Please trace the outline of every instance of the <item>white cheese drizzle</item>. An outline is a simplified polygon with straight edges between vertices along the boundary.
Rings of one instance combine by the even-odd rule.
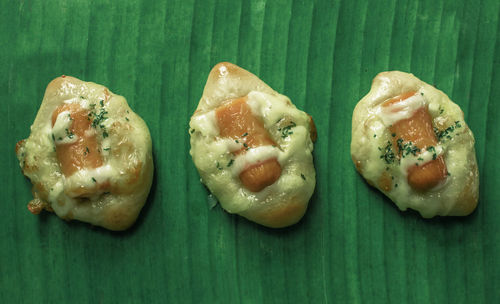
[[[388,127],[392,125],[401,120],[407,119],[413,116],[416,111],[422,107],[427,104],[427,102],[423,95],[419,91],[416,94],[408,98],[393,104],[386,106],[382,104],[377,107],[375,113],[380,117],[384,124],[384,125]]]
[[[107,164],[100,167],[92,169],[83,169],[77,171],[69,177],[66,177],[64,181],[64,189],[93,188],[97,184],[101,184],[111,180],[113,177],[117,177],[119,174],[118,170],[109,164]]]
[[[285,153],[284,153],[277,148],[269,145],[266,145],[248,149],[244,154],[241,154],[236,157],[233,164],[230,169],[233,176],[238,176],[246,167],[274,158],[276,158],[280,164],[282,166],[286,159]]]
[[[72,119],[69,111],[64,111],[58,114],[55,124],[52,128],[52,132],[54,137],[55,142],[58,144],[67,144],[77,142],[78,136],[74,134],[70,131],[72,124]]]
[[[427,149],[423,149],[420,154],[415,156],[410,154],[402,158],[401,159],[399,168],[402,174],[407,178],[408,173],[408,169],[416,164],[422,166],[440,156],[445,151],[441,145],[434,146],[435,152],[434,150],[430,151]]]

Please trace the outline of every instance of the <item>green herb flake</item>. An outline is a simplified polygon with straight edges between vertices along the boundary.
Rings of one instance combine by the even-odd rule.
[[[376,134],[374,134],[373,137],[376,138]]]
[[[102,108],[99,114],[95,114],[93,111],[92,113],[94,117],[92,124],[92,127],[97,128],[95,127],[100,126],[102,129],[102,122],[107,119],[106,114],[108,114],[108,112],[103,109]]]
[[[305,182],[306,178],[304,175],[304,174],[301,173],[301,177]]]
[[[395,185],[395,188],[399,187],[398,186],[397,182]]]
[[[235,142],[238,143],[240,142],[236,139]]]
[[[452,138],[451,134],[457,129],[462,127],[460,121],[455,121],[455,124],[450,126],[441,132],[439,129],[435,128],[434,129],[435,134],[438,140],[440,140],[444,138],[448,139],[452,139]]]
[[[67,129],[65,129],[66,133],[66,136],[71,139],[75,136],[74,135],[73,132],[72,132]]]
[[[124,118],[126,119],[124,120],[129,121],[129,118],[127,117]],[[194,133],[194,128],[193,131]]]
[[[104,107],[104,101],[102,100],[100,100],[100,103],[101,107]]]
[[[92,180],[95,184],[97,182],[95,178],[93,177],[92,176]]]
[[[422,151],[410,141],[406,143],[403,144],[403,139],[401,138],[400,137],[397,141],[398,153],[404,158],[409,155],[411,154],[414,156],[416,156],[418,152]]]
[[[103,148],[104,151],[109,151],[110,149],[110,147],[106,147],[108,148]]]
[[[416,160],[423,161],[424,159],[420,157]]]
[[[227,167],[228,167],[232,166],[234,162],[234,159],[232,159],[228,162]]]
[[[396,137],[396,133],[392,133],[392,135],[391,133],[392,137]]]
[[[216,166],[218,170],[222,170],[224,168],[221,167],[219,162],[217,160]]]
[[[190,132],[190,134],[193,134],[195,131],[195,129],[191,129]]]
[[[384,149],[379,149],[384,153],[379,157],[382,159],[387,163],[385,164],[392,164],[395,160],[396,158],[392,148],[392,143],[389,141],[387,141],[387,143]]]
[[[103,138],[107,138],[109,135],[106,131],[103,131]]]
[[[245,143],[243,143],[243,146],[246,148],[248,148],[248,145]]]
[[[248,133],[246,132],[241,136],[244,137],[248,135]]]
[[[80,99],[85,99],[85,97],[84,96],[80,96]]]
[[[280,131],[281,131],[281,137],[284,138],[288,137],[289,135],[293,134],[293,131],[290,130],[295,127],[296,127],[296,123],[292,121],[289,125],[283,128],[277,130]]]

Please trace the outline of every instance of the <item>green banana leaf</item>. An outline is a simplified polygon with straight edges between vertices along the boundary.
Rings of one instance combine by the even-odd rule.
[[[500,22],[500,2],[496,0],[354,1],[188,0],[170,1],[32,0],[0,1],[0,126],[5,137],[0,148],[0,178],[2,185],[0,233],[0,303],[136,303],[141,302],[192,303],[500,303],[500,135]],[[63,74],[102,84],[126,98],[133,109],[146,121],[152,134],[156,172],[150,196],[135,226],[119,234],[78,222],[66,222],[47,212],[35,217],[25,208],[31,197],[31,183],[22,175],[14,151],[15,142],[27,137],[48,82]],[[213,200],[201,182],[189,154],[188,121],[199,100],[210,68],[220,61],[230,61],[256,74],[274,89],[288,96],[299,108],[313,115],[319,132],[314,154],[318,182],[307,213],[299,224],[285,229],[268,229],[212,206]],[[376,74],[389,69],[409,72],[442,90],[461,107],[475,136],[480,178],[480,198],[477,210],[469,217],[422,219],[415,211],[401,212],[388,198],[369,186],[355,170],[350,158],[351,115],[356,102],[367,93]]]

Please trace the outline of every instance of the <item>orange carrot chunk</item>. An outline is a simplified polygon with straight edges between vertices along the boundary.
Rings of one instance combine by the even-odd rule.
[[[425,149],[431,146],[436,146],[438,142],[433,130],[432,119],[426,107],[421,107],[409,118],[401,120],[395,123],[389,128],[392,135],[393,147],[399,147],[397,142],[400,137],[403,141],[401,144],[411,143],[421,150]],[[436,186],[447,177],[447,170],[446,165],[442,156],[438,156],[437,158],[419,166],[414,165],[408,169],[408,182],[410,186],[416,190],[424,191]],[[382,106],[388,106],[399,102],[417,94],[413,91],[395,97],[385,102]],[[400,157],[403,151],[399,151]]]
[[[231,138],[244,145],[240,150],[233,152],[237,154],[245,153],[247,149],[267,145],[276,145],[259,119],[252,114],[251,109],[248,105],[246,96],[234,100],[216,110],[216,116],[221,136]],[[281,174],[281,166],[275,157],[262,162],[248,166],[240,173],[239,177],[244,186],[252,192],[258,192],[277,181]]]
[[[85,132],[92,128],[92,121],[89,116],[89,112],[76,103],[64,104],[58,107],[52,114],[52,125],[53,127],[59,114],[65,111],[69,111],[72,123],[68,131],[72,134],[77,137],[76,141],[71,143],[56,143],[56,151],[57,157],[60,163],[63,174],[68,177],[80,170],[86,168],[96,168],[102,166],[103,162],[102,158],[98,150],[98,143],[94,132]]]

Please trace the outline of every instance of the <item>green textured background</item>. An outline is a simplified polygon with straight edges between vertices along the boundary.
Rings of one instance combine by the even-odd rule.
[[[68,302],[121,302],[158,301],[204,303],[361,303],[500,303],[500,165],[498,161],[500,146],[500,44],[499,1],[265,1],[85,1],[81,0],[13,1],[0,1],[0,127],[3,133],[0,157],[1,200],[0,205],[0,303]],[[49,213],[33,217],[25,207],[31,197],[29,181],[22,176],[14,152],[15,142],[27,136],[48,82],[62,73],[98,83],[127,98],[131,107],[147,121],[153,138],[156,172],[148,202],[135,226],[125,233],[115,233],[76,222],[67,223]],[[267,229],[208,205],[208,191],[203,187],[189,155],[188,121],[201,95],[209,69],[219,61],[231,61],[251,71],[314,117],[320,134],[314,150],[318,181],[307,215],[294,227],[278,230]],[[387,198],[368,186],[352,167],[349,150],[352,108],[367,92],[376,73],[394,69],[407,71],[445,91],[463,110],[474,135],[481,179],[479,208],[469,217],[423,220],[414,212],[401,213]]]

